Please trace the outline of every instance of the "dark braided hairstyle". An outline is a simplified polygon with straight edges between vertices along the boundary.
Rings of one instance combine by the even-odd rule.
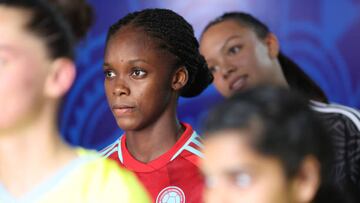
[[[92,11],[88,5],[86,4],[84,0],[75,0],[76,4],[71,0],[0,0],[0,6],[5,6],[18,9],[23,9],[30,12],[30,17],[27,21],[25,28],[30,32],[41,38],[44,42],[51,58],[65,57],[74,58],[74,46],[77,41],[85,35],[92,22]],[[76,18],[76,13],[81,14],[82,18]],[[71,7],[64,5],[72,5],[72,9],[68,9]],[[83,10],[84,5],[88,10]],[[73,22],[75,18],[78,21]],[[69,17],[70,14],[74,17]]]
[[[213,77],[208,69],[207,64],[203,56],[199,52],[199,45],[197,39],[195,38],[193,28],[183,17],[172,11],[167,9],[146,9],[141,11],[130,13],[111,26],[108,31],[106,43],[108,43],[109,39],[119,30],[123,27],[129,25],[134,27],[143,29],[147,35],[158,40],[159,47],[169,52],[175,56],[177,60],[176,63],[176,67],[185,66],[188,72],[189,78],[188,82],[182,89],[180,95],[184,97],[193,97],[198,95],[213,81]]]
[[[327,103],[328,100],[325,94],[322,90],[296,63],[280,51],[278,58],[281,68],[286,80],[290,87],[292,89],[299,92],[305,96],[309,99],[311,99]],[[251,15],[246,13],[240,12],[229,12],[224,14],[212,21],[207,25],[202,33],[204,33],[212,26],[227,20],[232,20],[240,24],[253,30],[259,39],[265,39],[270,32],[269,28],[262,22]]]

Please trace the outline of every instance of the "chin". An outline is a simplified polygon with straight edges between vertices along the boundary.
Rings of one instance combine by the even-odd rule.
[[[142,128],[141,127],[141,126],[139,122],[137,122],[132,119],[117,119],[117,123],[119,127],[120,128],[124,131],[136,131]]]
[[[237,93],[239,92],[234,91],[230,91],[225,94],[222,95],[226,98],[229,98],[236,94]]]

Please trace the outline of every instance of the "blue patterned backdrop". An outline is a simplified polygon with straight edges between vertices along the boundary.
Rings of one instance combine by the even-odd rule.
[[[223,0],[115,0],[89,0],[96,12],[96,21],[86,39],[78,45],[77,60],[78,70],[76,82],[63,103],[60,116],[60,125],[62,133],[67,141],[74,145],[78,145],[90,148],[100,149],[112,142],[122,134],[121,130],[117,126],[107,104],[103,87],[102,60],[107,27],[129,12],[145,8],[156,7],[169,8],[184,16],[194,27],[197,37],[207,22],[226,11],[238,10],[252,13],[266,23],[279,38],[282,50],[299,64],[325,91],[331,101],[355,107],[360,109],[360,59],[360,0]],[[196,128],[200,128],[200,122],[210,107],[222,99],[212,86],[197,98],[189,99],[180,99],[178,112],[181,119],[192,124]]]

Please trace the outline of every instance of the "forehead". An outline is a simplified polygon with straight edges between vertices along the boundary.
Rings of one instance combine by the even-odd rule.
[[[0,39],[5,37],[10,37],[14,35],[18,35],[22,33],[21,31],[24,31],[24,25],[25,25],[27,21],[25,20],[29,18],[29,12],[23,9],[20,9],[7,6],[4,6],[0,4],[0,25],[1,23],[0,30],[0,34],[1,38]]]
[[[209,137],[207,137],[204,142],[207,146],[204,150],[211,153],[216,152],[218,152],[215,154],[230,154],[228,155],[234,158],[238,157],[238,154],[247,154],[252,151],[251,147],[249,145],[248,136],[243,136],[248,133],[245,131],[228,130],[225,130],[221,131],[217,131],[207,135],[205,135]]]
[[[127,43],[131,42],[135,40],[140,40],[139,43],[141,42],[147,44],[151,44],[154,42],[153,41],[144,30],[140,27],[135,27],[131,25],[125,25],[121,27],[111,36],[109,40],[109,44],[111,44],[111,41],[120,41],[117,43]]]
[[[219,50],[225,44],[228,39],[232,37],[237,36],[240,38],[252,38],[256,37],[255,33],[249,28],[246,26],[244,26],[234,20],[227,20],[222,22],[221,22],[214,25],[210,27],[204,32],[200,41],[200,48],[202,52],[211,52],[211,50]]]
[[[250,160],[255,157],[256,153],[255,152],[250,145],[248,137],[248,132],[244,131],[230,130],[223,130],[208,134],[209,137],[205,139],[204,143],[205,145],[205,149],[204,151],[207,157],[213,159],[219,159],[219,165],[223,165],[223,166],[231,164],[232,165],[237,165],[247,161],[248,159]],[[226,156],[226,159],[222,159],[222,157]]]
[[[160,58],[163,60],[168,59],[172,59],[175,57],[169,57],[170,55],[173,56],[171,53],[160,46],[160,40],[153,37],[148,34],[141,28],[130,26],[124,26],[111,36],[108,42],[107,41],[107,46],[105,52],[105,58],[111,59],[113,57],[122,57],[127,58],[130,56],[134,57],[147,58],[155,58],[159,59],[159,57],[167,57],[165,58]]]
[[[210,137],[205,139],[204,144],[204,153],[205,157],[202,163],[202,169],[206,172],[211,173],[222,174],[231,171],[240,169],[253,170],[258,172],[262,171],[266,171],[270,168],[277,168],[283,171],[281,161],[275,157],[265,155],[261,153],[254,149],[249,138],[249,131],[240,131],[230,130],[228,131],[220,131]]]
[[[215,36],[220,35],[224,36],[229,35],[236,33],[238,34],[251,33],[253,32],[253,30],[247,26],[235,20],[230,19],[215,24],[211,26],[204,32],[202,40],[207,38],[204,36],[210,36],[208,35]]]
[[[27,30],[25,26],[31,16],[31,12],[25,9],[16,8],[7,6],[0,5],[0,43],[1,51],[6,50],[4,51],[11,50],[16,50],[19,52],[28,52],[34,54],[43,54],[43,52],[46,52],[46,46],[42,39],[34,34]],[[34,50],[38,50],[35,53]]]

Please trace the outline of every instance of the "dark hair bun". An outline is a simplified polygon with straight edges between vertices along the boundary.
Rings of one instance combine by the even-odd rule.
[[[195,67],[187,67],[187,68],[189,72],[189,80],[188,82],[181,91],[181,96],[184,97],[193,97],[199,95],[203,90],[207,88],[209,84],[211,84],[213,80],[213,76],[211,72],[209,70],[206,62],[203,56],[198,53],[197,59],[198,57],[198,59],[195,64],[191,64],[191,66],[197,66]]]
[[[94,18],[94,13],[92,7],[85,1],[87,0],[49,0],[64,16],[71,28],[76,40],[77,41],[81,40],[86,34],[93,22]]]

